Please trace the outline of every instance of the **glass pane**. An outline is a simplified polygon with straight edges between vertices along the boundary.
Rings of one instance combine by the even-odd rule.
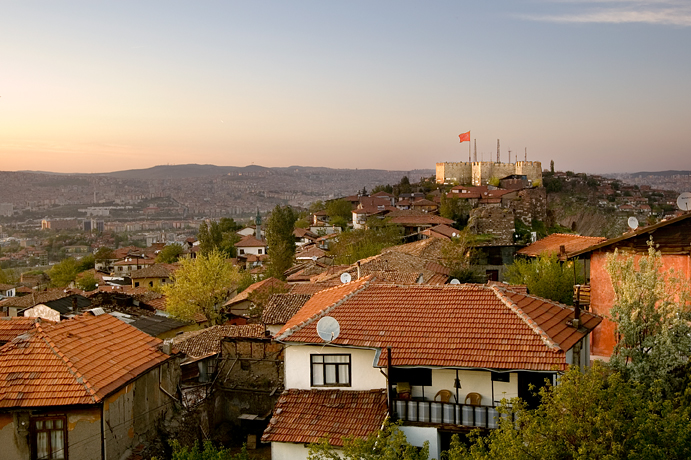
[[[48,445],[48,432],[36,432],[37,446],[37,458],[40,460],[49,458]]]
[[[43,429],[43,421],[36,421],[35,423],[36,429],[40,430]]]
[[[64,441],[63,436],[64,432],[55,430],[51,432],[51,441],[52,455],[53,453],[52,459],[64,459]]]
[[[346,364],[342,364],[338,366],[339,379],[339,383],[348,384],[350,381],[349,370],[349,366]]]
[[[312,358],[312,362],[315,363],[319,363],[323,362],[323,356],[319,355],[313,355]]]
[[[312,375],[313,385],[322,385],[324,384],[323,377],[323,365],[321,364],[313,364],[312,367]]]
[[[59,419],[54,421],[55,425],[54,425],[56,429],[62,429],[63,427],[63,420]]]
[[[345,355],[326,355],[324,358],[325,362],[332,363],[345,363],[349,362],[349,356]]]
[[[46,420],[45,423],[45,428],[49,430],[52,429],[53,429],[53,420]]]
[[[336,378],[336,366],[332,365],[325,365],[325,383],[328,384],[333,384],[337,383]]]

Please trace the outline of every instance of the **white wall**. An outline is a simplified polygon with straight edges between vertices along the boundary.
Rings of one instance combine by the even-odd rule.
[[[307,458],[309,449],[303,444],[288,443],[280,442],[271,442],[271,460],[306,460]]]
[[[380,373],[379,369],[373,367],[375,351],[331,346],[293,345],[288,344],[285,351],[285,387],[300,389],[325,388],[340,388],[346,390],[366,390],[382,388],[386,388],[386,378]],[[310,373],[311,369],[310,354],[351,354],[351,387],[311,387]]]
[[[239,256],[240,255],[247,255],[251,254],[258,255],[262,255],[266,254],[266,247],[250,247],[252,246],[245,247],[241,246],[237,246]],[[241,248],[244,252],[241,254],[240,252]]]
[[[441,445],[438,433],[436,428],[428,427],[424,427],[402,426],[401,429],[406,436],[407,441],[414,446],[422,447],[425,441],[429,441],[429,457],[431,458],[440,459],[440,451]]]
[[[23,312],[25,317],[40,317],[40,318],[56,322],[60,322],[60,315],[58,311],[54,310],[44,304],[40,304],[28,309]]]

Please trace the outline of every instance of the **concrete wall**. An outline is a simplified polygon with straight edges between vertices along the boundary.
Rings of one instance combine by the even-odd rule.
[[[23,315],[26,317],[40,317],[40,318],[56,322],[60,322],[60,313],[43,304],[40,304],[28,309],[24,311]]]
[[[345,390],[367,390],[381,388],[386,388],[386,378],[380,373],[378,368],[373,367],[376,351],[328,346],[308,346],[288,345],[285,351],[285,364],[286,374],[285,378],[286,388],[309,389],[326,387],[312,387],[310,378],[311,374],[310,354],[351,354],[351,387],[339,387]]]
[[[422,447],[425,441],[429,442],[429,458],[439,459],[441,452],[441,444],[438,432],[436,428],[428,427],[423,427],[405,426],[400,428],[406,436],[407,441],[414,446]]]

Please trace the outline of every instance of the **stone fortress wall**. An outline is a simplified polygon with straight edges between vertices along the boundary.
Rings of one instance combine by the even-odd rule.
[[[542,168],[540,161],[518,161],[514,163],[488,162],[458,162],[436,163],[436,183],[457,183],[460,185],[471,185],[476,186],[487,185],[490,179],[494,177],[500,179],[513,174],[520,175],[526,175],[528,180],[533,184],[537,181],[542,182]]]

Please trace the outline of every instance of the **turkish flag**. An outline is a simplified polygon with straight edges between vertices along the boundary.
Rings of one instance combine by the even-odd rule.
[[[461,143],[465,141],[470,141],[470,131],[467,132],[459,135],[459,138]]]

